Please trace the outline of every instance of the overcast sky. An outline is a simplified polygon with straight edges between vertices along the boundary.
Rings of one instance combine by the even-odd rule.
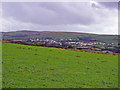
[[[15,31],[22,30],[49,31],[58,31],[77,32],[95,33],[104,34],[117,34],[118,32],[118,3],[116,2],[96,2],[90,1],[92,2],[60,2],[35,2],[6,2],[2,3],[2,30],[5,31]]]

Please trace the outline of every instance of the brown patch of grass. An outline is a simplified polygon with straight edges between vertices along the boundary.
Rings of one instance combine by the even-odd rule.
[[[108,62],[106,61],[100,61],[103,62]]]
[[[34,55],[39,55],[35,53]]]
[[[52,68],[49,68],[51,69],[47,69],[50,70],[56,70]]]

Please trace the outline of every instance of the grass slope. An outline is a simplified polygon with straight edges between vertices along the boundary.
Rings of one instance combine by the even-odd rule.
[[[16,88],[65,88],[117,88],[118,86],[118,57],[116,56],[97,54],[85,52],[70,51],[68,50],[52,48],[42,47],[31,46],[15,44],[7,43],[3,43],[3,59],[2,63],[3,63],[2,67],[3,73],[2,71],[3,79],[2,77],[3,83],[3,88],[7,87]]]

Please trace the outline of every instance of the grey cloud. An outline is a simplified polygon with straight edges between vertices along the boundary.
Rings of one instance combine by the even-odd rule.
[[[38,3],[29,3],[31,2],[23,3],[15,3],[9,2],[11,3],[3,3],[3,16],[7,18],[7,17],[11,17],[18,20],[25,22],[28,22],[40,24],[48,25],[52,24],[50,25],[67,24],[90,24],[94,22],[94,18],[92,14],[89,10],[90,7],[85,7],[85,3],[40,3],[42,2]],[[84,9],[83,8],[84,6]]]
[[[105,6],[106,8],[113,9],[118,9],[118,2],[99,2],[100,4]]]
[[[95,4],[94,2],[91,6],[91,3],[68,3],[55,3],[51,2],[47,3],[41,2],[40,3],[26,2],[21,3],[19,2],[12,2],[6,3],[8,2],[4,3],[3,2],[2,8],[3,16],[3,20],[2,24],[4,32],[5,31],[10,31],[15,30],[13,31],[20,30],[30,30],[49,31],[67,31],[86,32],[105,33],[117,33],[118,29],[117,30],[118,23],[118,19],[117,8],[112,8],[113,4],[110,5],[105,3],[101,3]]]

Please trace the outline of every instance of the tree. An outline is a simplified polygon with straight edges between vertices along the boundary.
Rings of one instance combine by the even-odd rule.
[[[73,46],[72,45],[68,45],[67,48],[73,48]]]

